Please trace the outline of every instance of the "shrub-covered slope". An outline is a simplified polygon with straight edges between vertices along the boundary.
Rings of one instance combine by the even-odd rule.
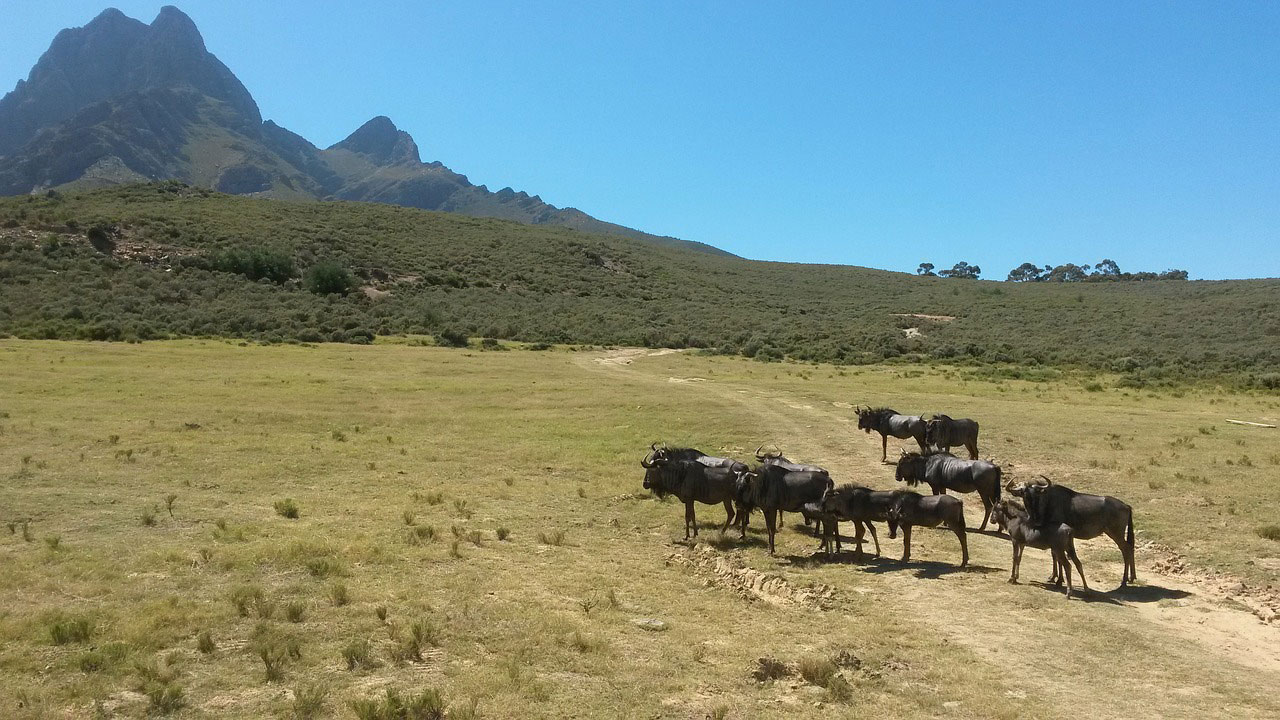
[[[374,204],[250,199],[165,182],[75,194],[0,199],[0,333],[29,337],[121,339],[209,334],[281,341],[365,341],[378,334],[457,332],[525,341],[699,347],[769,359],[784,357],[852,364],[898,357],[1028,365],[1074,365],[1123,371],[1135,380],[1227,376],[1250,385],[1280,383],[1280,280],[1061,284],[1023,284],[932,278],[855,267],[767,263],[554,228]],[[334,274],[335,266],[350,273],[349,282]],[[347,294],[315,292],[351,286]]]

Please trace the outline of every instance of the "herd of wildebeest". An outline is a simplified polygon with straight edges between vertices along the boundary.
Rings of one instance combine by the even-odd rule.
[[[874,523],[886,522],[892,540],[901,529],[904,546],[902,562],[910,561],[912,527],[945,527],[954,532],[960,543],[962,567],[969,563],[963,503],[946,492],[977,493],[983,505],[982,531],[991,519],[1012,540],[1013,552],[1010,582],[1016,582],[1024,547],[1049,550],[1054,564],[1050,583],[1061,585],[1065,576],[1068,599],[1074,590],[1070,563],[1074,564],[1084,589],[1089,590],[1073,541],[1107,535],[1118,545],[1125,563],[1121,586],[1136,578],[1132,508],[1114,497],[1080,493],[1042,476],[1031,482],[1003,484],[1000,466],[978,458],[978,422],[946,416],[907,416],[888,408],[857,407],[858,428],[882,436],[882,462],[887,462],[887,438],[915,439],[920,451],[903,452],[896,465],[895,479],[912,486],[928,484],[932,496],[904,489],[878,490],[855,484],[836,485],[826,468],[793,462],[779,453],[757,448],[755,467],[731,458],[708,456],[695,449],[653,444],[641,464],[645,469],[644,488],[660,496],[673,495],[685,504],[685,538],[696,537],[695,503],[723,504],[728,516],[721,532],[734,525],[744,540],[751,512],[759,508],[765,519],[771,554],[781,512],[798,512],[821,538],[821,552],[841,551],[839,521],[854,522],[856,551],[861,556],[864,533],[870,533],[877,557],[881,554]],[[951,454],[949,449],[964,445],[970,457],[966,461]],[[1021,500],[1001,498],[1003,488]]]

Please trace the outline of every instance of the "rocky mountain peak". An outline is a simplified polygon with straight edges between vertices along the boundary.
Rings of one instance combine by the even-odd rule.
[[[418,147],[410,135],[400,130],[387,116],[377,116],[368,121],[345,139],[330,148],[345,150],[366,156],[369,160],[378,165],[407,164],[421,164]]]

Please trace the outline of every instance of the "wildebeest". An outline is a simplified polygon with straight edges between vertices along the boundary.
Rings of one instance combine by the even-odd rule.
[[[763,444],[755,453],[756,458],[764,465],[777,465],[785,468],[790,471],[829,474],[828,470],[820,466],[793,462],[782,455],[780,451],[775,453],[763,452]],[[801,511],[806,525],[819,522],[818,513],[810,512],[803,509]],[[836,540],[838,545],[838,536]]]
[[[839,517],[832,513],[824,512],[820,501],[806,503],[800,510],[806,519],[806,523],[811,520],[816,523],[820,533],[820,539],[819,550],[828,554],[837,553],[841,551],[841,540],[839,534]]]
[[[927,450],[925,435],[926,429],[924,420],[919,416],[904,416],[889,408],[865,409],[859,407],[855,411],[858,416],[858,427],[868,433],[874,430],[882,435],[882,462],[887,462],[887,437],[892,436],[899,439],[914,438],[919,445],[922,452]]]
[[[1025,510],[1009,500],[1002,500],[994,507],[992,516],[998,525],[1007,531],[1012,541],[1013,549],[1010,583],[1017,583],[1024,545],[1050,551],[1053,562],[1053,572],[1048,581],[1059,586],[1065,573],[1067,589],[1066,597],[1070,599],[1073,589],[1071,570],[1068,559],[1075,564],[1083,587],[1088,590],[1087,581],[1074,546],[1073,532],[1070,526],[1061,523],[1034,526]]]
[[[946,490],[953,490],[960,493],[977,492],[984,506],[984,516],[979,530],[985,530],[993,504],[1000,500],[1001,490],[1001,469],[992,463],[980,460],[963,460],[943,451],[930,451],[922,453],[903,453],[899,460],[895,474],[896,479],[914,485],[922,482],[928,484],[934,494],[945,494]]]
[[[803,471],[824,473],[829,474],[827,470],[820,466],[796,463],[791,461],[782,455],[780,451],[775,453],[763,452],[763,446],[760,446],[755,453],[756,458],[763,464],[774,464],[782,466],[791,471]]]
[[[944,414],[933,416],[926,424],[925,440],[928,445],[948,452],[951,447],[963,445],[968,451],[972,461],[978,459],[978,447],[977,443],[979,428],[978,423],[971,419],[954,419]]]
[[[742,468],[702,462],[703,454],[693,449],[659,449],[651,447],[652,451],[640,464],[646,471],[642,487],[661,497],[672,493],[685,504],[685,538],[698,536],[694,503],[723,504],[728,515],[721,533],[734,521],[737,514],[750,511],[735,503],[739,498],[739,476],[746,466],[738,463]],[[741,521],[741,528],[745,534],[745,521]]]
[[[1122,553],[1124,566],[1121,588],[1137,578],[1134,554],[1133,508],[1115,497],[1079,493],[1065,486],[1054,483],[1046,477],[1043,484],[1033,483],[1008,488],[1013,494],[1023,498],[1029,516],[1034,525],[1064,523],[1071,527],[1076,539],[1089,539],[1105,534],[1113,540]]]
[[[760,508],[764,513],[769,539],[770,554],[774,553],[778,511],[801,512],[807,503],[819,502],[826,490],[833,486],[833,482],[827,472],[791,471],[782,466],[774,464],[762,464],[753,470],[743,474],[747,480],[749,489],[747,495],[752,506]]]
[[[895,492],[888,511],[888,523],[891,539],[896,537],[897,529],[901,526],[903,533],[904,552],[902,562],[910,561],[911,541],[911,530],[914,525],[929,528],[944,525],[955,533],[960,543],[962,551],[961,567],[966,566],[968,561],[967,541],[962,502],[957,498],[947,495],[936,495],[924,496],[912,491],[900,490]]]
[[[737,472],[743,472],[749,469],[746,464],[731,458],[710,456],[696,449],[690,448],[670,448],[664,444],[659,448],[656,443],[651,443],[650,461],[659,462],[667,460],[693,460],[709,467],[723,467],[731,469]]]
[[[860,485],[846,484],[831,489],[824,494],[820,505],[824,511],[837,517],[854,523],[858,556],[862,555],[862,540],[865,530],[870,533],[875,545],[875,556],[879,557],[881,553],[873,521],[886,522],[888,518],[888,512],[894,495],[894,491],[877,491]]]

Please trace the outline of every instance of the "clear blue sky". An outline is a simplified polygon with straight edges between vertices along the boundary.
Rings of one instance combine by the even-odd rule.
[[[1110,256],[1125,270],[1183,268],[1202,278],[1280,276],[1280,2],[1081,3],[737,2],[369,2],[192,0],[178,5],[195,20],[211,49],[241,78],[268,117],[326,147],[376,114],[386,114],[417,139],[424,155],[495,189],[508,185],[628,226],[710,243],[750,258],[861,265],[910,271],[926,259],[941,267],[966,259],[997,280],[1022,261],[1091,263]],[[25,75],[60,27],[83,25],[105,6],[102,2],[0,0],[0,81],[6,90]],[[116,1],[126,14],[151,22],[163,2]]]

